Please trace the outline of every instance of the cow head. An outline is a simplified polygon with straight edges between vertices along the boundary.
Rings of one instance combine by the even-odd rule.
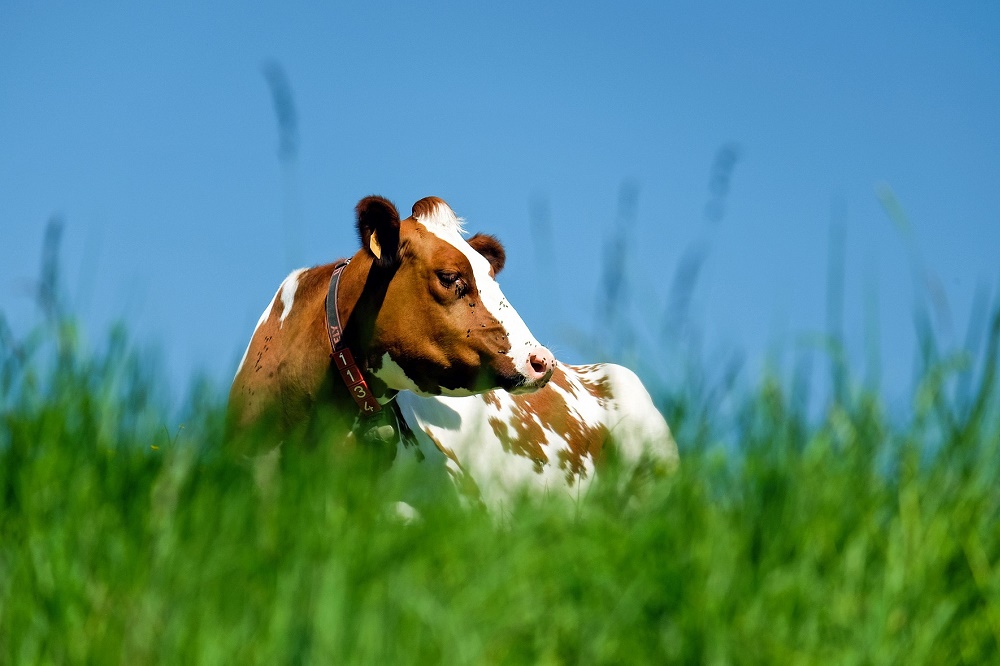
[[[410,390],[423,395],[466,395],[502,388],[514,393],[528,393],[546,385],[557,363],[550,351],[538,343],[501,291],[495,277],[503,267],[505,255],[502,245],[494,237],[478,234],[466,241],[460,221],[444,201],[430,196],[414,204],[412,216],[402,221],[392,202],[375,196],[362,199],[356,207],[358,231],[362,247],[354,261],[371,265],[368,282],[380,283],[364,337],[365,353],[370,373],[393,390]]]

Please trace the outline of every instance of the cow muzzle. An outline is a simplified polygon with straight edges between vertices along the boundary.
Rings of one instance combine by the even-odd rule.
[[[538,346],[529,351],[526,362],[520,370],[523,380],[509,392],[517,394],[533,392],[545,386],[551,378],[557,363],[552,353],[546,348],[542,346]]]

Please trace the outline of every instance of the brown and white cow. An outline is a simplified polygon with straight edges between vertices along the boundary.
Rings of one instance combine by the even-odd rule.
[[[367,197],[357,205],[357,227],[362,246],[342,272],[336,304],[345,339],[374,394],[386,405],[394,400],[404,421],[396,430],[413,435],[395,444],[390,455],[393,473],[415,473],[429,497],[456,496],[500,510],[517,493],[528,487],[578,498],[586,491],[613,444],[614,456],[630,467],[673,468],[678,454],[668,427],[635,374],[615,365],[558,366],[548,350],[540,346],[503,295],[494,277],[504,267],[505,251],[495,238],[481,234],[464,241],[461,221],[441,199],[429,198],[414,203],[412,216],[401,222],[393,204],[379,197]],[[326,301],[334,264],[295,271],[284,280],[260,319],[234,379],[230,395],[230,429],[236,432],[262,422],[270,424],[273,445],[295,430],[308,427],[322,405],[333,407],[315,439],[353,446],[359,411],[332,362]],[[269,453],[267,449],[244,447],[237,452],[252,456]],[[236,446],[259,443],[262,439],[233,437]],[[405,498],[413,504],[422,504],[421,498]]]

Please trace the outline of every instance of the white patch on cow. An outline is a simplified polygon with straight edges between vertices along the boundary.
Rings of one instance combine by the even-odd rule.
[[[279,327],[290,313],[294,304],[295,295],[298,287],[298,280],[301,274],[308,269],[304,268],[300,268],[289,274],[282,283],[279,292],[280,292],[283,309],[279,319]]]
[[[399,391],[408,391],[424,397],[429,397],[435,395],[424,392],[408,377],[402,367],[395,362],[387,352],[382,355],[381,368],[371,373],[385,383],[389,388]],[[473,395],[473,392],[463,388],[457,389],[448,389],[440,387],[443,396],[460,397]]]
[[[260,316],[254,329],[242,358],[237,369],[235,376],[238,376],[244,365],[255,335],[258,330],[268,318],[281,291],[279,286],[279,291],[275,293],[271,300]]]
[[[415,393],[421,393],[416,384],[406,375],[404,370],[392,359],[388,352],[382,355],[381,364],[378,370],[371,373],[383,382],[391,389],[399,391],[411,391]]]
[[[471,264],[482,304],[500,323],[507,334],[511,348],[507,354],[512,360],[518,372],[523,372],[528,366],[529,353],[540,346],[526,325],[504,296],[497,281],[490,275],[491,266],[485,258],[469,245],[462,235],[464,231],[462,224],[463,220],[457,217],[447,205],[438,204],[431,214],[418,217],[418,221],[437,237],[453,246],[464,254]]]

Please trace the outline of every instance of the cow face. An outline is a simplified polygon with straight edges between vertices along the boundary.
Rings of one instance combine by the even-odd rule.
[[[381,305],[375,314],[367,352],[371,373],[392,389],[413,391],[419,394],[460,396],[502,388],[514,393],[528,393],[544,386],[551,376],[556,363],[550,351],[538,343],[505,297],[494,277],[504,264],[504,248],[492,236],[476,235],[467,242],[462,235],[461,221],[444,201],[432,197],[416,202],[411,218],[400,221],[394,205],[379,197],[367,197],[357,205],[358,229],[363,251],[373,262],[373,271],[389,275]]]

